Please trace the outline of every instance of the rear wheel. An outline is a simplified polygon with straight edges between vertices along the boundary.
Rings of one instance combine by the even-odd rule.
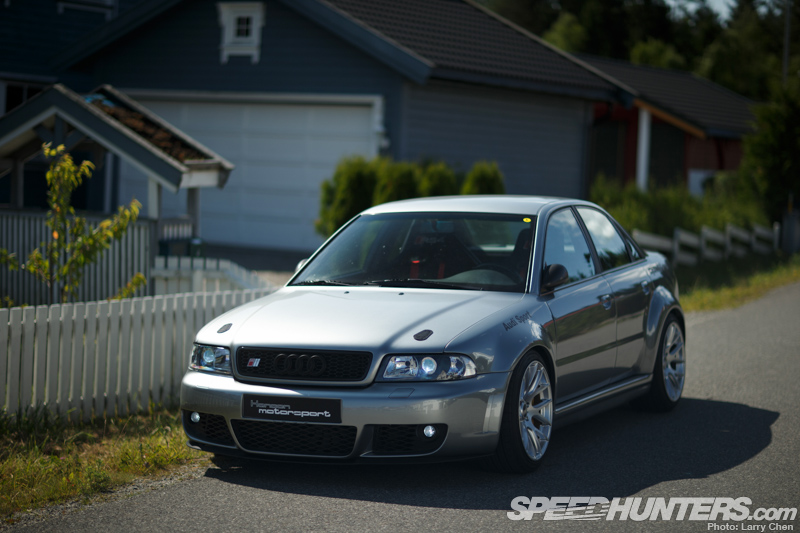
[[[639,404],[652,410],[664,412],[671,410],[676,406],[681,397],[685,381],[685,371],[686,361],[684,333],[676,317],[671,315],[666,321],[660,342],[653,372],[653,378],[650,390],[647,396],[643,397]]]
[[[526,473],[535,470],[541,462],[551,439],[554,408],[552,382],[544,359],[537,353],[529,353],[520,362],[512,375],[506,397],[500,433],[500,440],[494,455],[490,459],[491,465],[494,469],[506,472]]]

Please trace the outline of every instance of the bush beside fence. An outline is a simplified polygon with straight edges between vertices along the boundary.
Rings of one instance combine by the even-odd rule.
[[[0,309],[0,399],[6,413],[13,414],[44,405],[52,413],[77,421],[108,416],[119,416],[143,410],[152,405],[175,404],[179,396],[180,381],[187,367],[189,354],[196,332],[211,319],[232,308],[270,293],[274,288],[214,293],[192,293],[121,300],[6,309]]]

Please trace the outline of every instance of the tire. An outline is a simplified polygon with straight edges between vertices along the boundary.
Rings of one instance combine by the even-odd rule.
[[[541,464],[551,438],[554,408],[553,388],[547,365],[540,354],[532,352],[525,355],[513,372],[506,395],[498,445],[494,455],[489,458],[489,465],[493,470],[512,473],[530,473]]]
[[[653,380],[648,394],[641,399],[639,406],[658,412],[666,412],[672,410],[679,402],[685,382],[685,369],[686,361],[684,333],[678,321],[675,316],[670,315],[664,326],[653,371]]]

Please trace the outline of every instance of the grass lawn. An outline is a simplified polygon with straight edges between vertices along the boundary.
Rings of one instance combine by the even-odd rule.
[[[99,420],[92,424],[69,424],[51,416],[44,410],[38,410],[20,418],[0,414],[0,519],[11,522],[13,513],[101,493],[139,478],[157,477],[188,463],[207,461],[209,456],[189,448],[176,411],[163,411],[114,419]]]
[[[759,298],[772,289],[795,282],[800,282],[800,253],[793,256],[753,256],[716,263],[706,263],[693,268],[680,267],[677,271],[680,288],[680,300],[685,312],[720,309],[737,307],[748,301]]]

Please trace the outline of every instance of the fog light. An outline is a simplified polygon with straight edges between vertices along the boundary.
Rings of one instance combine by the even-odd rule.
[[[190,416],[190,420],[194,423],[198,423],[200,420],[200,414],[197,412],[193,412]]]
[[[436,434],[436,430],[434,426],[428,425],[423,429],[423,433],[426,437],[431,438]]]

